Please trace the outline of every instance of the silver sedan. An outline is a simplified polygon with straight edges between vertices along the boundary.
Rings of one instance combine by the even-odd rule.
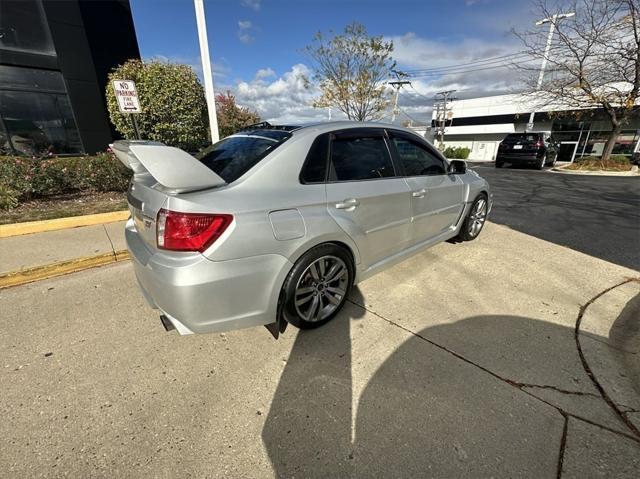
[[[300,127],[259,124],[226,138],[204,150],[197,158],[179,149],[154,142],[120,140],[111,145],[116,156],[135,173],[128,194],[131,216],[126,226],[126,240],[142,292],[152,307],[159,309],[163,325],[182,334],[215,332],[265,324],[275,337],[290,323],[300,328],[315,328],[330,321],[340,311],[353,285],[430,246],[449,239],[472,240],[479,235],[491,206],[489,184],[461,161],[449,161],[419,135],[391,124],[336,122]]]

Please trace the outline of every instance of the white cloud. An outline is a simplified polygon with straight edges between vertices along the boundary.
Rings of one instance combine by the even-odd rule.
[[[256,110],[263,119],[277,123],[298,123],[328,120],[329,113],[327,109],[316,109],[311,106],[312,100],[320,95],[316,86],[309,84],[304,80],[313,77],[310,68],[303,64],[297,64],[279,77],[271,68],[259,68],[250,81],[239,81],[234,85],[220,85],[218,89],[230,89],[236,96],[238,103]],[[505,68],[493,68],[484,70],[451,73],[425,77],[411,76],[412,87],[401,88],[399,99],[399,107],[415,120],[430,122],[435,93],[443,90],[456,89],[456,95],[459,99],[515,92],[518,88],[520,74],[517,70]],[[403,36],[391,37],[395,45],[394,57],[398,62],[400,69],[433,68],[471,62],[480,59],[518,52],[518,46],[513,42],[490,42],[468,38],[453,42],[443,42],[421,38],[409,33]],[[333,109],[332,119],[343,119],[344,115]],[[405,114],[401,113],[397,121],[406,120]],[[390,110],[384,120],[390,120]],[[477,70],[469,66],[468,70]]]
[[[237,22],[239,27],[237,35],[241,42],[247,44],[252,42],[256,39],[251,33],[253,30],[253,26],[251,21],[247,20],[241,20]]]
[[[400,91],[399,106],[416,119],[429,121],[436,92],[447,90],[457,90],[455,94],[460,99],[516,92],[521,85],[521,72],[508,64],[512,61],[508,58],[486,65],[471,63],[483,59],[513,54],[520,51],[520,45],[513,39],[492,42],[473,38],[466,38],[456,41],[443,41],[424,39],[410,32],[404,35],[386,38],[394,41],[394,57],[400,70],[409,71],[419,69],[432,69],[469,64],[456,70],[441,70],[437,73],[433,72],[426,74],[414,73],[409,79],[413,86],[404,88]]]
[[[276,75],[276,73],[270,68],[266,68],[264,69],[260,69],[256,72],[255,77],[256,80],[260,80],[272,77]]]
[[[240,4],[242,5],[240,6],[246,7],[252,9],[256,11],[259,11],[261,6],[261,0],[241,0]]]
[[[248,82],[242,81],[230,88],[236,96],[238,104],[251,108],[257,111],[264,120],[271,121],[275,123],[286,123],[290,122],[297,123],[326,120],[329,113],[325,110],[312,108],[311,103],[314,97],[318,96],[318,91],[313,86],[307,87],[306,79],[312,75],[310,70],[305,64],[295,64],[280,77],[275,78],[275,73],[270,67],[258,70],[253,80]]]

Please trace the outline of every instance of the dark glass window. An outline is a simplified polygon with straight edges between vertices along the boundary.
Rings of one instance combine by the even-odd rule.
[[[0,49],[19,51],[49,55],[55,55],[55,51],[40,0],[2,0],[0,18]]]
[[[352,136],[343,138],[337,137],[332,141],[331,154],[331,179],[339,181],[350,181],[376,179],[395,176],[394,168],[383,137],[377,136],[362,137]]]
[[[11,89],[48,91],[55,92],[66,93],[66,90],[63,77],[61,73],[57,71],[43,70],[36,69],[3,65],[0,65],[0,89]]]
[[[392,140],[396,148],[400,160],[405,171],[405,176],[418,176],[437,175],[446,174],[446,169],[443,160],[439,158],[426,147],[418,143],[403,137],[392,136]]]
[[[316,138],[310,149],[305,161],[300,178],[303,183],[320,183],[325,182],[328,153],[328,144],[329,134],[323,134]]]
[[[240,134],[228,137],[203,150],[197,157],[210,169],[222,178],[226,183],[232,183],[245,173],[290,137],[290,133],[279,131],[257,131],[255,135]]]
[[[10,145],[17,153],[36,156],[51,153],[58,154],[82,152],[82,145],[77,130],[68,98],[65,94],[43,93],[28,91],[8,91],[0,91],[0,113],[8,133]]]

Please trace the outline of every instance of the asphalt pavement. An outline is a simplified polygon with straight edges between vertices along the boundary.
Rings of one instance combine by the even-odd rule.
[[[305,332],[290,328],[277,341],[262,327],[221,334],[186,336],[163,332],[157,313],[145,304],[128,261],[0,291],[0,413],[3,417],[0,438],[0,477],[218,477],[222,478],[473,477],[636,477],[640,466],[640,376],[637,371],[640,283],[630,280],[637,272],[489,222],[476,242],[440,244],[358,285],[343,312],[325,327]],[[575,334],[581,319],[589,329]]]
[[[640,177],[614,177],[573,175],[522,168],[506,168],[496,169],[492,164],[473,167],[479,174],[489,181],[494,195],[494,207],[490,217],[491,221],[508,226],[518,231],[627,267],[640,271]]]

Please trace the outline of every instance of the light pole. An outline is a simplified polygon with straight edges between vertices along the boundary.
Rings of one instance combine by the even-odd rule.
[[[541,65],[540,73],[538,79],[536,87],[536,91],[539,91],[541,88],[548,57],[552,42],[553,36],[557,22],[562,19],[574,16],[576,12],[568,12],[570,13],[555,14],[551,17],[540,20],[536,22],[537,27],[550,22],[550,27],[544,54]],[[529,120],[527,124],[527,131],[531,131],[534,126],[535,109],[530,114]]]
[[[215,96],[209,52],[205,16],[203,0],[194,0],[195,11],[203,72],[205,87],[205,95],[208,109],[209,123],[212,143],[219,141],[219,135],[215,101]]]

